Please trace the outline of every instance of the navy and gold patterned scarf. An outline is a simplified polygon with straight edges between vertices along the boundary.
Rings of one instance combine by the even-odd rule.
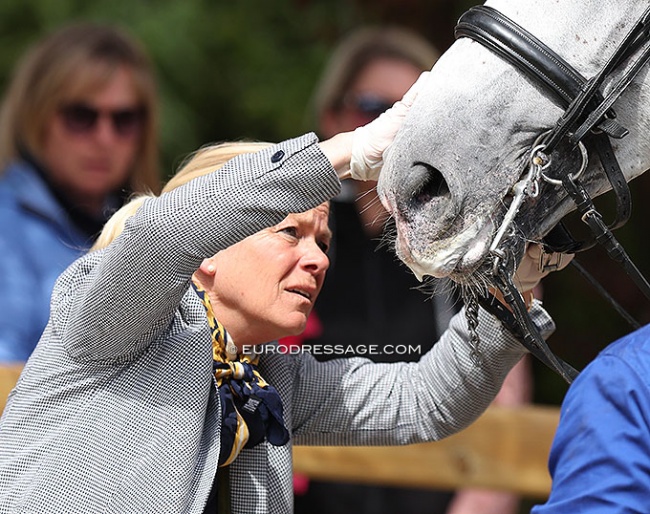
[[[252,448],[266,439],[270,444],[281,446],[289,442],[289,434],[283,422],[283,409],[281,399],[276,389],[265,381],[258,372],[257,367],[259,356],[238,355],[233,343],[225,329],[215,317],[207,293],[198,284],[192,283],[205,308],[212,337],[213,359],[213,368],[220,400],[222,414],[221,447],[219,462],[220,467],[229,466],[244,448]]]

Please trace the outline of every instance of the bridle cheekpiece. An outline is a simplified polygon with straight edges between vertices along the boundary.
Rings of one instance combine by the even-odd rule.
[[[616,113],[611,107],[650,59],[650,6],[621,42],[614,53],[594,77],[586,79],[560,56],[534,36],[494,8],[485,5],[473,7],[461,16],[455,29],[455,38],[468,37],[501,57],[533,81],[565,111],[554,127],[538,136],[529,153],[528,170],[511,190],[512,200],[490,248],[494,286],[498,288],[511,308],[511,313],[489,297],[478,298],[481,304],[505,322],[531,352],[570,383],[578,372],[553,354],[529,316],[522,298],[513,283],[514,263],[503,243],[514,230],[516,216],[525,201],[538,195],[542,181],[564,189],[575,203],[582,220],[588,225],[593,235],[593,241],[579,242],[573,240],[561,223],[543,240],[546,251],[576,253],[599,243],[604,246],[610,256],[623,267],[646,297],[650,299],[650,285],[611,233],[628,221],[631,211],[631,199],[628,186],[614,153],[610,138],[621,139],[629,132],[616,121]],[[586,168],[590,151],[597,155],[611,185],[616,199],[616,218],[609,225],[605,223],[579,179]],[[606,79],[625,62],[638,54],[636,59],[609,89],[606,96],[599,90]],[[580,153],[581,163],[575,172],[557,162],[565,151],[572,152],[576,147]]]

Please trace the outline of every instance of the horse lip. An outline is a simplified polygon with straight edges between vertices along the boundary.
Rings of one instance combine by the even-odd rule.
[[[471,279],[467,278],[476,273],[483,268],[490,253],[490,249],[492,245],[498,228],[503,222],[507,210],[505,196],[491,214],[476,236],[477,244],[467,250],[450,276],[453,281],[460,283],[471,283]],[[504,238],[501,246],[507,245],[511,245],[513,241],[513,236],[509,235]],[[515,238],[521,240],[520,236]]]
[[[473,244],[465,251],[456,268],[458,270],[473,270],[477,269],[489,253],[489,249],[493,239],[494,227],[492,220],[490,219],[481,227],[480,227],[476,235],[473,239]]]
[[[407,244],[407,238],[398,235],[397,243],[398,255],[420,281],[426,275],[438,278],[450,277],[456,281],[463,281],[463,277],[477,269],[487,256],[492,234],[495,230],[491,219],[484,223],[477,222],[473,226],[457,236],[461,241],[456,240],[451,247],[438,250],[432,257],[422,257]]]
[[[417,279],[422,282],[425,275],[428,274],[419,264],[413,255],[407,240],[404,236],[403,231],[399,230],[397,232],[397,237],[395,243],[395,250],[398,258],[409,267]]]

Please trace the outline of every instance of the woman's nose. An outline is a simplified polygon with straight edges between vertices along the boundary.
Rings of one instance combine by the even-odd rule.
[[[330,262],[327,255],[317,243],[312,241],[306,245],[305,253],[302,258],[303,266],[314,273],[325,272],[329,267]]]
[[[105,116],[100,116],[97,121],[97,125],[93,133],[96,140],[106,145],[112,144],[116,141],[120,139],[115,128],[114,124],[110,118]]]

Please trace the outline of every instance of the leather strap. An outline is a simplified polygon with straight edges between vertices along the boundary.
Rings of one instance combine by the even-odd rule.
[[[589,137],[590,141],[589,148],[594,150],[597,154],[613,190],[616,203],[616,216],[613,222],[608,225],[609,230],[614,230],[621,227],[629,220],[632,208],[631,195],[628,184],[616,158],[609,137],[602,133],[594,134]]]
[[[479,295],[478,302],[486,311],[497,317],[519,342],[544,364],[564,378],[569,385],[577,375],[578,371],[553,353],[548,346],[537,328],[527,314],[524,303],[517,291],[513,292],[504,284],[499,284],[503,294],[512,311],[507,308],[491,294]]]
[[[455,38],[468,37],[480,43],[507,61],[530,78],[541,84],[554,95],[557,103],[565,109],[579,93],[586,79],[577,72],[562,58],[531,34],[493,8],[484,5],[472,7],[461,16],[455,28]]]
[[[608,76],[626,59],[638,50],[642,45],[647,43],[650,36],[650,7],[648,7],[642,16],[626,35],[615,51],[598,73],[587,82],[558,122],[545,143],[549,152],[572,131],[575,131],[578,124],[586,117],[586,113],[597,111],[600,106],[594,104],[594,100],[605,105],[599,92],[600,87]],[[631,80],[645,63],[648,59],[642,55],[638,69],[634,70],[635,66],[629,72],[633,74]],[[628,132],[622,128],[619,136],[614,133],[607,132],[611,137],[624,137]],[[614,94],[620,94],[629,82],[619,91],[614,90]],[[598,127],[605,131],[604,126],[599,123]],[[610,113],[609,118],[613,118]]]
[[[551,94],[551,98],[563,109],[568,109],[574,100],[582,94],[587,80],[559,55],[533,35],[495,9],[484,5],[472,7],[461,16],[455,29],[455,38],[467,37],[478,42],[504,59]],[[628,131],[613,120],[617,116],[610,106],[606,111],[607,116],[604,120],[598,119],[598,128],[612,137],[622,138]],[[605,104],[604,98],[595,88],[587,105],[592,111]]]
[[[583,140],[597,152],[616,197],[616,218],[609,228],[602,220],[585,189],[573,180],[564,162],[559,174],[564,187],[576,204],[584,222],[590,227],[597,242],[604,246],[612,259],[621,264],[645,295],[650,299],[650,285],[629,258],[610,231],[624,224],[630,218],[631,202],[629,188],[614,154],[608,137],[623,138],[629,132],[614,120],[615,114],[611,107],[650,59],[650,6],[627,34],[616,50],[596,76],[586,80],[555,52],[510,19],[487,5],[470,8],[459,20],[455,32],[456,37],[469,37],[501,57],[543,88],[565,111],[544,141],[544,153],[548,156],[557,151],[570,151]],[[493,278],[512,310],[512,314],[492,302],[481,301],[484,307],[495,314],[518,335],[524,345],[543,362],[562,376],[570,383],[577,374],[576,370],[554,355],[550,350],[529,317],[522,299],[517,293],[506,270],[499,267]],[[599,92],[604,80],[623,62],[647,45],[637,60],[610,89],[606,98]],[[547,238],[545,243],[554,238],[567,248],[582,249],[587,245],[573,241],[561,223]],[[597,127],[600,133],[593,131]]]

